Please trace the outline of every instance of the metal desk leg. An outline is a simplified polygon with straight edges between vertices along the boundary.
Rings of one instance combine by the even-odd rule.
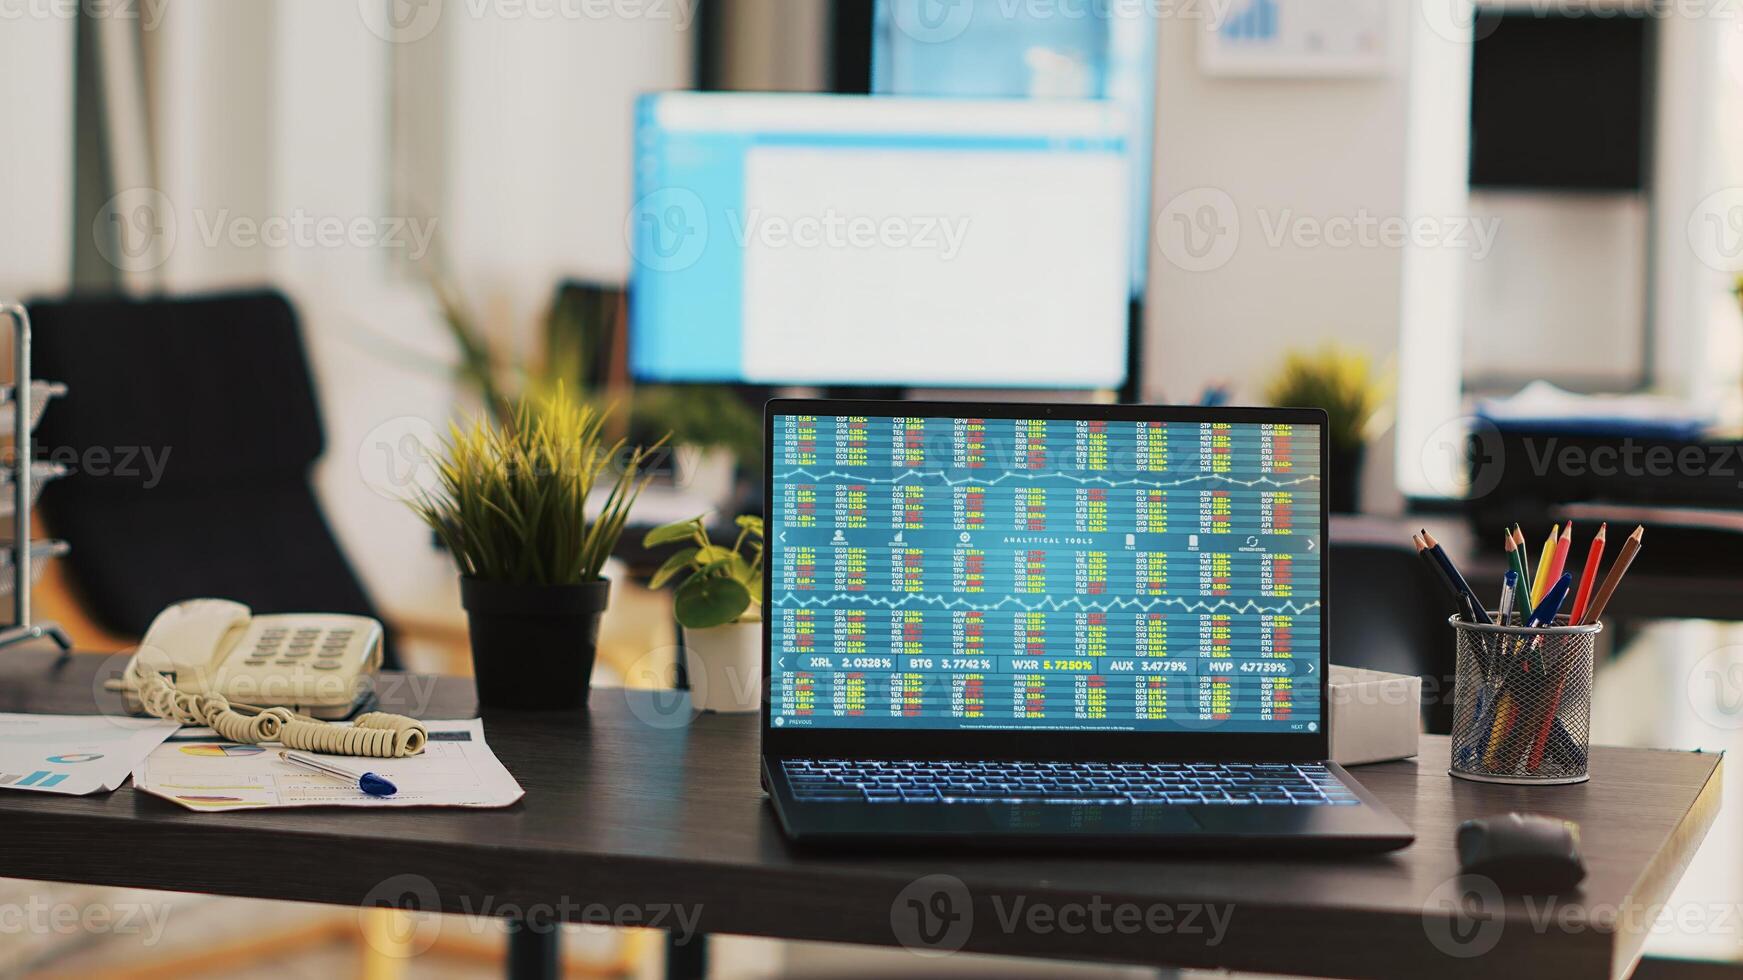
[[[522,919],[511,919],[508,925],[507,948],[507,975],[510,980],[556,980],[561,974],[561,931],[554,923],[535,929]]]
[[[666,980],[705,980],[707,972],[707,954],[708,938],[705,933],[693,934],[681,941],[675,933],[667,931]]]

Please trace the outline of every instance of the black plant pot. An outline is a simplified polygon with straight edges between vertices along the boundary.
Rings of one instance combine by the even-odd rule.
[[[1327,478],[1330,512],[1341,514],[1352,514],[1359,513],[1360,484],[1365,460],[1365,447],[1343,448],[1333,446],[1329,452],[1329,472]]]
[[[461,577],[462,606],[467,610],[474,671],[480,707],[531,710],[571,710],[585,707],[596,655],[600,618],[608,603],[610,582],[603,580],[570,585],[537,585],[506,583]]]

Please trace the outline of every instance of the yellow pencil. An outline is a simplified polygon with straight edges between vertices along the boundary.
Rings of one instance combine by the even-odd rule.
[[[1557,547],[1560,531],[1559,526],[1552,526],[1552,530],[1540,554],[1531,590],[1531,601],[1534,609],[1541,600],[1549,585],[1549,569],[1552,562],[1552,557]]]

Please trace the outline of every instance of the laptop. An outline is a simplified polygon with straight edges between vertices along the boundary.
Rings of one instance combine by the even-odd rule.
[[[762,777],[782,830],[796,842],[831,845],[905,843],[932,845],[1390,850],[1410,844],[1413,832],[1329,758],[1326,676],[1326,416],[1320,410],[773,399],[766,409]]]

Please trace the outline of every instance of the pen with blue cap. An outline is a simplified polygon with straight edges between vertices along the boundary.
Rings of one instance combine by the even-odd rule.
[[[390,781],[372,772],[358,772],[316,756],[292,750],[281,750],[278,755],[286,761],[310,770],[349,782],[367,795],[381,797],[394,795],[398,788]]]

